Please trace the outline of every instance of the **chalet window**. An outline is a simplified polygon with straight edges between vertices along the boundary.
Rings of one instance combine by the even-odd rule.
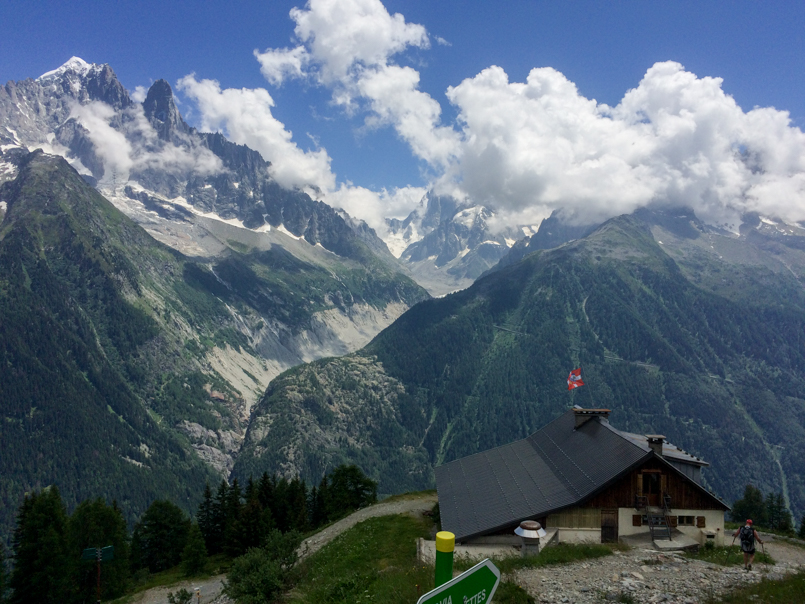
[[[678,516],[678,526],[694,526],[695,520],[695,516]]]

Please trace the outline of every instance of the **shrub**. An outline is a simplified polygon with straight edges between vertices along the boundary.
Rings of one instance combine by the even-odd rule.
[[[169,604],[192,604],[193,594],[185,589],[183,588],[175,593],[171,592],[168,593],[168,600]]]
[[[224,589],[225,593],[240,604],[270,604],[275,596],[282,592],[288,581],[288,576],[297,558],[297,550],[301,539],[298,533],[294,531],[283,534],[277,530],[272,530],[268,535],[262,547],[250,549],[247,553],[234,560],[230,569]]]
[[[282,590],[284,585],[285,573],[281,563],[262,548],[253,548],[244,555],[233,561],[224,589],[225,594],[241,604],[269,604]]]

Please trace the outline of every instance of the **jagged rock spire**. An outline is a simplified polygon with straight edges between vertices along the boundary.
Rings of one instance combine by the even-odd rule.
[[[173,134],[178,132],[187,133],[189,128],[182,118],[175,103],[171,87],[165,79],[159,79],[151,86],[143,103],[144,113],[157,131],[160,138],[164,140],[171,140]]]

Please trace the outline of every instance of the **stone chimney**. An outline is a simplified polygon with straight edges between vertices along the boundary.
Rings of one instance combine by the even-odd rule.
[[[589,409],[575,408],[573,409],[575,416],[575,428],[578,428],[591,419],[595,417],[599,417],[603,419],[608,419],[610,413],[610,409]]]
[[[663,443],[665,439],[665,435],[646,435],[650,449],[656,454],[661,457],[663,455],[662,451]]]

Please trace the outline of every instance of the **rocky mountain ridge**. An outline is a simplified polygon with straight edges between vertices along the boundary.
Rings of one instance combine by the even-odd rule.
[[[412,211],[404,220],[387,219],[386,243],[393,252],[409,269],[416,280],[436,296],[466,288],[480,275],[497,264],[515,243],[532,232],[532,227],[492,229],[489,223],[495,212],[469,200],[461,202],[450,196],[440,196],[429,192],[421,201],[419,207]]]

